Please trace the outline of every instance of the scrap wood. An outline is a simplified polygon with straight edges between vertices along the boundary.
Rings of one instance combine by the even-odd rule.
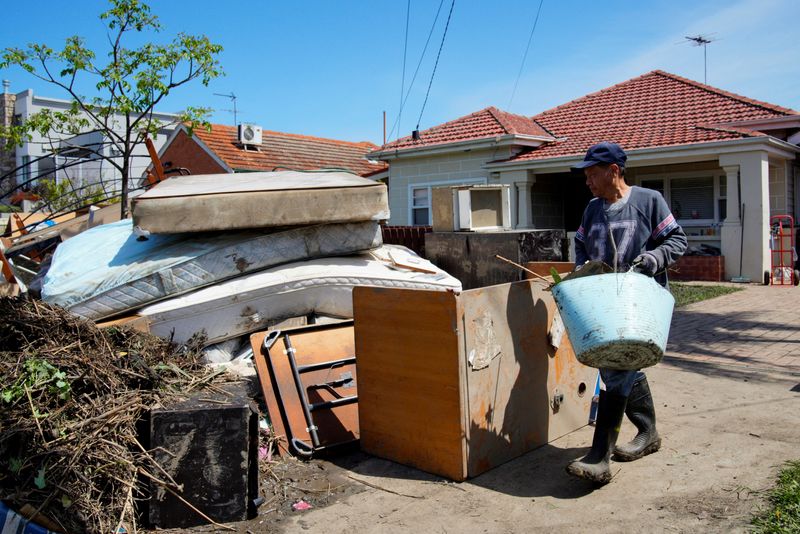
[[[162,339],[122,327],[100,330],[93,323],[78,318],[61,308],[22,298],[0,298],[0,427],[0,498],[19,509],[26,504],[63,527],[66,532],[110,532],[121,523],[135,525],[134,501],[148,498],[150,479],[164,480],[164,470],[138,442],[136,424],[150,407],[170,403],[191,388],[214,386],[209,382],[220,379],[198,361],[201,344],[177,347]],[[167,476],[170,491],[179,492],[180,488]]]

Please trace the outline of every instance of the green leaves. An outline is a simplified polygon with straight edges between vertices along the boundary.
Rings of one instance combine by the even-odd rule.
[[[32,394],[40,394],[44,392],[55,395],[62,400],[70,399],[71,387],[65,373],[55,367],[45,360],[34,358],[28,358],[23,365],[23,371],[15,383],[0,392],[0,398],[4,404],[13,404],[26,397],[26,390]],[[33,415],[38,418],[47,416],[39,413],[35,406],[32,406]]]
[[[46,481],[45,477],[46,469],[46,465],[42,465],[40,469],[38,470],[37,475],[33,480],[36,487],[40,490],[46,488]]]
[[[555,267],[551,267],[550,269],[550,273],[554,281],[554,285],[556,285],[562,281],[562,279]]]
[[[175,89],[196,80],[204,85],[224,74],[217,58],[223,47],[211,42],[206,36],[179,33],[170,40],[155,41],[161,25],[146,3],[139,0],[110,0],[110,8],[98,17],[108,26],[108,49],[102,52],[89,49],[81,36],[70,36],[59,51],[44,44],[29,44],[27,49],[7,48],[0,52],[0,68],[18,66],[66,94],[72,102],[71,109],[64,111],[44,110],[27,119],[25,124],[0,129],[0,137],[18,145],[32,139],[32,134],[37,133],[58,147],[57,140],[87,132],[102,132],[104,140],[113,145],[113,152],[95,155],[105,160],[127,180],[135,145],[143,143],[145,134],[154,135],[163,124],[158,124],[153,117],[154,109]],[[185,120],[193,126],[202,124],[207,114],[202,108],[187,108],[177,123]],[[78,94],[75,86],[95,87],[97,94],[88,96]],[[123,182],[123,196],[128,187]],[[122,205],[126,205],[126,198],[121,198]]]

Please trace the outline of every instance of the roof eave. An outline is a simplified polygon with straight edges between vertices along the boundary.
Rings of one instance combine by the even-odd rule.
[[[553,137],[513,134],[504,135],[444,143],[433,145],[384,150],[368,153],[367,158],[385,161],[401,157],[410,156],[414,157],[452,152],[485,148],[491,148],[507,146],[516,146],[535,147],[554,140]]]
[[[628,160],[628,167],[633,167],[656,164],[657,161],[672,158],[685,161],[709,159],[708,156],[715,157],[720,154],[744,151],[743,149],[754,150],[763,144],[761,148],[775,155],[786,158],[792,158],[795,154],[800,153],[800,146],[795,145],[770,136],[760,136],[738,139],[667,146],[652,147],[627,150]],[[575,164],[583,160],[583,154],[533,160],[487,163],[482,167],[496,171],[527,168],[557,172],[567,171]]]

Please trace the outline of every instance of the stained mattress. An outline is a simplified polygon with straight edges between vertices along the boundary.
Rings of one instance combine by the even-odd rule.
[[[154,233],[171,233],[303,225],[343,222],[376,221],[389,219],[387,192],[384,184],[344,172],[309,172],[283,171],[209,175],[183,176],[168,179],[133,200],[132,209],[134,224],[144,230]]]
[[[358,286],[460,291],[462,283],[404,247],[393,245],[385,245],[370,253],[347,257],[327,258],[289,264],[244,276],[143,308],[138,313],[147,318],[151,333],[168,338],[172,335],[175,342],[185,342],[195,333],[205,331],[209,345],[264,328],[284,319],[313,313],[352,319],[352,288]],[[407,268],[398,265],[412,266]]]
[[[42,300],[60,305],[85,318],[96,319],[108,317],[233,277],[286,263],[305,259],[356,253],[380,247],[382,241],[379,223],[369,222],[316,225],[273,232],[255,231],[193,234],[151,235],[149,239],[140,241],[132,233],[132,223],[129,219],[91,229],[61,244],[56,251],[42,289]]]

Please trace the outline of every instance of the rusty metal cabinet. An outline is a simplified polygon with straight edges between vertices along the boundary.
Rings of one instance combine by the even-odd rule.
[[[551,296],[540,284],[527,280],[465,291],[461,293],[356,287],[354,294],[355,338],[359,379],[359,413],[362,450],[366,452],[458,481],[473,477],[587,424],[597,370],[578,364],[565,335],[556,351],[547,337],[556,308]]]

